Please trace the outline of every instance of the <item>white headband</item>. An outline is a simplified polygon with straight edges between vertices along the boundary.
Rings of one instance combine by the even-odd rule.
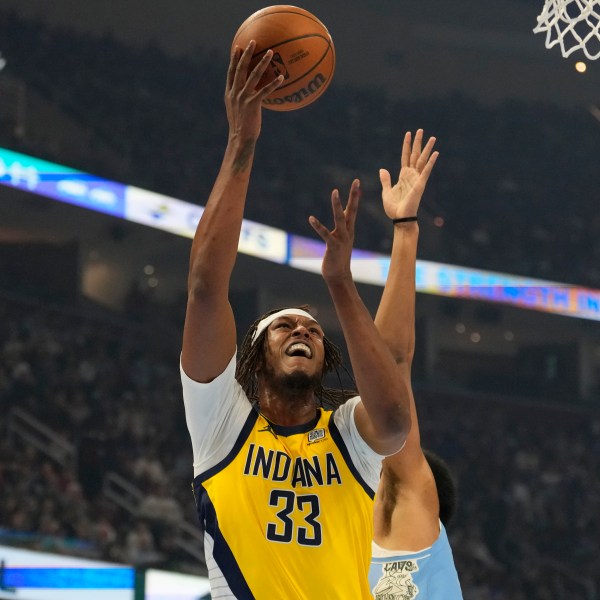
[[[291,308],[281,310],[266,317],[258,323],[257,328],[252,337],[252,344],[254,344],[256,340],[263,331],[275,320],[280,317],[290,315],[306,317],[316,322],[316,320],[313,315],[301,309]]]

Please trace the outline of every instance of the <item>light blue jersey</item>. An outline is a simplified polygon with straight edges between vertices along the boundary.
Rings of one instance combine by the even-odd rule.
[[[380,548],[374,542],[369,577],[370,588],[375,600],[462,600],[463,597],[448,538],[444,527],[440,523],[440,536],[430,548],[416,552],[390,551]]]

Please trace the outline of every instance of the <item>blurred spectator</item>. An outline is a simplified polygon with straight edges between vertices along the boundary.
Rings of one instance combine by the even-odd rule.
[[[153,536],[147,525],[142,521],[138,521],[127,535],[126,542],[126,553],[127,561],[133,564],[149,566],[160,561],[162,557],[156,550]]]
[[[165,485],[158,485],[153,488],[153,490],[146,494],[138,508],[138,517],[149,520],[162,522],[168,524],[173,524],[179,522],[182,517],[182,512],[180,507],[176,500],[167,493],[167,489]]]

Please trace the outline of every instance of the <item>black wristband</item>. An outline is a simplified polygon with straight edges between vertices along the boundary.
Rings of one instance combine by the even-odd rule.
[[[416,222],[417,220],[417,216],[409,216],[411,217],[407,217],[395,219],[392,220],[393,224],[396,224],[408,222]]]

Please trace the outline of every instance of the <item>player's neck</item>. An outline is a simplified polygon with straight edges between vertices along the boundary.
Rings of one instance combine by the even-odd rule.
[[[284,394],[269,388],[262,388],[259,393],[259,408],[261,413],[270,421],[275,424],[283,426],[292,426],[301,425],[310,421],[315,418],[317,404],[313,391],[304,391],[301,393],[291,394],[288,392]]]

